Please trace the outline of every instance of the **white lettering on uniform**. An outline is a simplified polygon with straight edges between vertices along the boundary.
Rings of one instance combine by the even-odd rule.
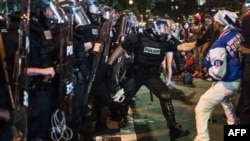
[[[29,96],[27,91],[24,91],[23,95],[24,93],[23,100],[23,105],[26,106],[26,109],[29,105]]]
[[[66,95],[71,94],[71,93],[73,90],[74,89],[73,82],[70,82],[70,83],[66,85]]]
[[[69,56],[73,54],[73,45],[68,45],[67,48],[67,54],[66,52],[67,56]]]
[[[158,48],[149,47],[145,47],[144,50],[145,53],[154,54],[155,54],[159,55],[160,53],[160,49]]]

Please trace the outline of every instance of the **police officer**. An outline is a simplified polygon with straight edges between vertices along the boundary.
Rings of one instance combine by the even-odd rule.
[[[12,110],[10,105],[10,101],[8,95],[8,93],[5,87],[6,83],[5,85],[4,79],[5,81],[3,74],[4,74],[1,67],[0,71],[1,73],[0,78],[0,140],[11,140],[11,129],[12,125],[11,114]]]
[[[55,6],[51,1],[43,0],[39,0],[35,1],[31,1],[31,6],[30,29],[30,50],[28,58],[28,66],[27,73],[29,77],[29,98],[30,98],[28,118],[28,140],[48,140],[48,135],[50,126],[50,120],[52,114],[58,106],[59,87],[58,86],[59,83],[55,67],[57,63],[59,50],[56,45],[56,41],[54,40],[56,23],[60,20],[60,18]],[[49,80],[45,79],[49,76]]]
[[[14,12],[9,15],[9,20],[10,22],[8,30],[8,34],[6,36],[3,41],[4,42],[4,46],[5,56],[4,61],[6,61],[6,68],[5,68],[8,73],[8,76],[4,76],[3,70],[1,68],[1,78],[3,78],[8,77],[9,81],[9,82],[3,81],[6,79],[1,79],[0,97],[0,107],[4,109],[3,111],[4,115],[8,117],[6,118],[5,116],[5,121],[4,123],[2,119],[0,122],[0,130],[1,135],[0,136],[0,140],[10,140],[12,130],[11,129],[11,128],[14,124],[17,129],[21,130],[22,126],[22,124],[16,114],[14,117],[14,113],[12,108],[11,110],[10,101],[8,94],[9,92],[13,93],[15,91],[7,91],[6,87],[4,86],[10,85],[11,88],[13,85],[13,79],[12,77],[13,71],[14,57],[18,47],[18,33],[17,31],[19,27],[20,17],[21,16],[17,13],[19,12]],[[13,135],[13,139],[17,139],[20,135]],[[15,123],[11,122],[11,119],[12,119],[15,118]],[[8,83],[10,84],[5,84]],[[11,114],[11,118],[10,117]]]
[[[170,139],[174,140],[179,137],[185,136],[189,134],[189,130],[184,130],[180,124],[176,122],[174,110],[170,96],[167,92],[168,88],[160,77],[160,72],[159,68],[162,61],[165,55],[164,53],[170,50],[177,51],[177,41],[173,39],[168,39],[167,27],[167,23],[165,20],[158,18],[148,22],[146,28],[142,34],[139,33],[129,36],[121,46],[117,48],[108,61],[108,65],[112,65],[115,59],[125,50],[129,52],[133,52],[134,54],[133,75],[130,79],[134,82],[134,88],[131,94],[125,94],[126,96],[125,102],[133,97],[137,92],[142,85],[145,85],[155,96],[159,98],[163,114],[167,122],[170,134]]]
[[[7,25],[7,21],[5,15],[2,13],[0,13],[0,31],[2,35],[3,40],[6,36],[8,31],[7,27],[8,29]]]
[[[85,96],[87,80],[88,75],[89,71],[88,68],[87,51],[92,48],[92,43],[88,40],[85,38],[88,36],[85,36],[86,32],[85,32],[89,26],[90,25],[90,21],[84,11],[82,7],[76,2],[74,2],[74,3],[68,6],[64,7],[65,12],[72,15],[74,17],[73,22],[73,53],[70,59],[72,64],[73,74],[74,90],[74,94],[72,98],[72,118],[69,125],[73,130],[73,137],[72,139],[73,141],[78,139],[78,134],[81,134],[82,136],[81,140],[88,141],[90,141],[92,137],[91,132],[91,130],[89,130],[91,127],[90,117],[87,116],[87,107],[83,107],[83,103]],[[62,3],[59,4],[63,4],[63,1]]]
[[[104,56],[102,51],[101,54],[100,61],[97,61],[97,54],[93,53],[92,52],[89,56],[89,60],[92,73],[95,69],[96,64],[97,66],[97,70],[95,75],[95,79],[93,83],[93,86],[90,93],[90,98],[93,103],[95,111],[94,113],[96,118],[95,131],[98,134],[112,134],[116,132],[115,130],[112,130],[108,128],[106,123],[109,111],[110,99],[110,95],[102,75],[103,74],[101,68],[102,70],[103,62],[105,61]],[[101,32],[109,33],[112,29],[107,27],[106,29],[100,27],[102,27],[104,22],[109,22],[110,18],[110,13],[112,9],[109,7],[104,5],[100,5],[94,1],[92,0],[88,0],[86,4],[86,13],[89,18],[91,22],[91,32],[87,32],[96,36],[89,36],[91,37],[95,37],[91,39],[94,47],[94,43],[98,41],[102,43],[104,43],[111,38],[113,38],[108,35],[103,38],[98,37],[103,35],[101,35],[97,34]],[[104,48],[109,48],[110,43],[106,44]],[[103,39],[106,38],[107,40]],[[93,74],[90,75],[93,76]],[[99,31],[102,30],[104,31]]]
[[[137,25],[137,21],[136,17],[132,11],[128,10],[124,10],[118,18],[114,26],[116,32],[115,36],[116,40],[115,44],[115,48],[125,41],[125,40],[129,35],[134,34],[138,31],[136,31]],[[129,78],[130,72],[130,66],[132,65],[133,59],[133,53],[129,52],[124,52],[121,56],[116,59],[113,66],[114,74],[117,78],[119,83],[124,90],[128,92],[130,89],[128,83],[126,83],[127,79],[128,76]],[[114,97],[110,106],[110,110],[111,120],[118,121],[120,126],[120,127],[124,127],[127,123],[127,119],[128,105],[124,105],[122,101],[124,96],[121,92],[116,94],[111,97]],[[132,99],[129,103],[130,105],[135,104],[133,100]]]
[[[11,140],[11,133],[12,121],[13,123],[12,117],[13,117],[11,113],[12,113],[11,103],[10,99],[8,95],[8,92],[5,86],[8,85],[4,75],[5,74],[3,69],[5,69],[3,65],[4,61],[5,61],[2,55],[5,51],[3,46],[3,42],[2,35],[0,32],[0,52],[1,56],[0,61],[1,61],[0,64],[1,65],[0,68],[0,140],[7,141],[7,140]],[[4,52],[2,52],[3,50]],[[7,71],[6,69],[5,71]]]

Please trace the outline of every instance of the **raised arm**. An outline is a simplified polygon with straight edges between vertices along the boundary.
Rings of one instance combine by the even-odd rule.
[[[108,61],[108,64],[111,65],[112,65],[115,60],[123,53],[124,49],[120,46],[119,47],[115,49],[115,50],[112,54]]]
[[[193,50],[196,46],[196,42],[191,42],[187,43],[183,43],[177,46],[177,50],[180,51],[186,52],[189,51]]]

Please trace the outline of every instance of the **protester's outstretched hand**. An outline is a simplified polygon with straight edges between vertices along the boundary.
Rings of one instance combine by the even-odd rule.
[[[237,51],[238,51],[243,54],[250,54],[250,49],[245,47],[245,46],[238,44],[237,47]]]

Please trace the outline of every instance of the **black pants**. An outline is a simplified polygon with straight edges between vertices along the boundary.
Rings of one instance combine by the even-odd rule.
[[[11,120],[7,122],[1,121],[0,119],[0,141],[9,141],[11,140],[12,132],[13,118],[11,118]],[[8,110],[10,113],[12,117],[10,105],[10,101],[8,95],[8,94],[5,88],[4,83],[2,83],[2,82],[3,78],[1,78],[2,80],[0,80],[0,108],[6,110]]]
[[[163,114],[167,122],[168,127],[175,126],[176,123],[174,109],[171,100],[170,96],[167,92],[168,88],[160,77],[161,76],[155,75],[144,76],[146,75],[138,77],[130,78],[134,80],[132,81],[127,81],[131,84],[129,85],[131,86],[135,86],[133,87],[134,88],[130,87],[130,91],[125,89],[125,99],[123,103],[120,105],[127,106],[129,101],[134,97],[142,85],[146,86],[150,91],[153,94],[159,99]],[[127,108],[122,108],[125,109]]]
[[[4,122],[0,121],[0,140],[3,141],[10,141],[12,136],[12,128],[13,122],[12,121],[6,122]]]
[[[41,139],[45,141],[49,140],[49,135],[51,122],[51,117],[52,115],[59,106],[58,92],[56,88],[54,88],[50,87],[49,89],[37,91],[31,95],[34,95],[30,97],[29,109],[28,114],[28,140]]]
[[[96,120],[97,124],[102,124],[102,125],[106,124],[107,117],[109,110],[109,106],[111,102],[110,96],[110,92],[109,94],[107,87],[105,83],[106,82],[104,79],[103,81],[99,81],[94,83],[91,93],[91,95],[93,95],[94,108],[96,116]]]

